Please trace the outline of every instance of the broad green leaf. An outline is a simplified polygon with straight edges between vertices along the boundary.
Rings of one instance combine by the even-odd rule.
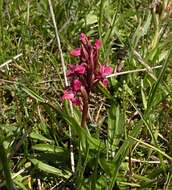
[[[94,24],[98,22],[97,16],[93,14],[91,14],[91,13],[87,15],[86,18],[86,24],[89,25],[90,25]]]
[[[19,189],[25,190],[29,190],[25,187],[24,183],[21,182],[16,179],[14,179],[14,183],[19,187],[21,188]]]
[[[123,113],[122,113],[120,108],[119,105],[116,107],[113,105],[112,105],[108,115],[108,132],[110,141],[109,141],[111,146],[112,146],[113,151],[117,148],[118,144],[124,133],[124,126],[125,120],[124,122],[124,117]]]
[[[102,150],[106,148],[105,147],[104,142],[103,142],[100,140],[95,138],[90,135],[86,135],[89,133],[85,133],[85,135],[87,139],[90,146],[90,149],[94,149],[97,150],[101,148]]]
[[[169,62],[169,60],[171,56],[172,49],[172,47],[169,51],[165,61],[164,62],[163,66],[159,75],[158,79],[155,83],[153,87],[150,92],[148,102],[148,110],[151,110],[153,103],[156,97],[156,93],[160,84],[163,79],[163,77],[165,73],[167,66]]]
[[[151,12],[149,10],[148,16],[147,14],[147,19],[144,24],[141,31],[141,36],[143,36],[147,34],[149,30],[151,24],[152,16]]]
[[[50,143],[54,141],[52,140],[51,140],[38,133],[34,132],[31,132],[30,136],[32,139],[36,139],[41,141],[50,142]]]
[[[107,175],[111,176],[112,172],[112,166],[113,165],[109,164],[109,162],[106,162],[108,161],[102,158],[99,158],[99,163],[101,167],[105,172]]]
[[[68,178],[71,176],[71,172],[64,170],[59,169],[54,167],[42,162],[43,161],[40,161],[36,159],[30,159],[33,164],[39,169],[45,172],[53,174],[61,177]]]
[[[35,150],[46,152],[57,153],[63,153],[67,150],[65,150],[63,148],[55,146],[56,145],[44,144],[35,144],[37,145],[33,145],[32,148]]]

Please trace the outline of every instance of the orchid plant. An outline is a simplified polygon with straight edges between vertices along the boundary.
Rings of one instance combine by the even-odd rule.
[[[70,82],[70,86],[69,86],[64,90],[64,94],[62,98],[62,100],[70,100],[73,104],[78,105],[82,105],[82,118],[81,127],[85,127],[88,113],[88,109],[89,99],[90,93],[97,84],[101,81],[106,88],[108,87],[108,81],[106,78],[106,76],[110,75],[113,71],[112,67],[100,64],[98,59],[99,55],[99,49],[100,49],[102,45],[102,41],[98,38],[95,42],[93,46],[90,39],[91,38],[82,33],[81,32],[80,38],[81,44],[80,48],[77,48],[71,51],[70,55],[74,57],[79,57],[79,63],[75,64],[69,64],[67,72],[67,76]]]

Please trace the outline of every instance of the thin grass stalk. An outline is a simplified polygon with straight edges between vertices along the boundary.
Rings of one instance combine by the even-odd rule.
[[[157,69],[162,67],[162,65],[157,65],[159,66],[151,67],[150,70],[146,68],[140,69],[131,70],[127,71],[114,73],[110,75],[109,74],[106,78],[119,76],[122,75],[133,73],[139,72],[150,71],[154,69]]]
[[[63,54],[61,46],[60,38],[59,36],[57,27],[54,13],[52,4],[51,0],[48,0],[49,5],[50,9],[50,11],[52,18],[53,23],[55,31],[56,38],[58,47],[60,53],[61,63],[63,71],[64,78],[65,84],[65,86],[68,86],[68,82],[66,74],[66,66],[65,66]],[[70,151],[71,167],[72,171],[75,172],[75,167],[74,156],[73,145],[71,141],[70,142]],[[70,126],[69,127],[69,134],[71,140],[72,138],[72,134]],[[70,107],[72,115],[73,115],[73,108],[71,102],[70,103]]]
[[[9,67],[8,66],[8,64],[12,63],[13,61],[17,59],[23,55],[21,52],[20,54],[19,54],[15,56],[11,59],[7,61],[0,65],[0,69],[4,67],[5,66]]]
[[[53,23],[55,31],[56,38],[58,47],[60,54],[61,61],[63,72],[65,82],[65,86],[68,86],[68,82],[66,74],[66,66],[65,66],[63,54],[61,46],[60,38],[59,36],[57,27],[54,13],[52,4],[51,0],[48,0],[50,9],[50,11],[52,18]]]
[[[167,154],[163,151],[162,151],[158,148],[152,145],[145,142],[134,137],[129,135],[129,139],[130,138],[136,141],[136,142],[140,142],[138,143],[142,144],[151,149],[158,152],[159,153],[163,156],[170,160],[171,161],[172,161],[172,157]]]
[[[10,170],[8,162],[9,162],[7,156],[5,149],[2,142],[0,144],[0,160],[1,160],[4,173],[5,177],[7,190],[14,190],[13,182],[11,177]]]

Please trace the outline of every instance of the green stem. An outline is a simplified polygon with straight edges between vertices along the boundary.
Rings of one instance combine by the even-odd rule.
[[[84,87],[81,87],[81,91],[83,103],[83,107],[82,116],[81,126],[82,128],[86,128],[86,124],[88,113],[88,96],[87,92]]]
[[[14,190],[13,182],[11,177],[10,170],[9,168],[7,155],[4,147],[2,142],[0,142],[0,160],[2,163],[3,168],[6,181],[6,184],[7,190]]]

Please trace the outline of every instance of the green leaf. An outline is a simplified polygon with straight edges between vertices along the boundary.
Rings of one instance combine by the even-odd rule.
[[[141,90],[142,100],[144,108],[145,109],[147,109],[147,102],[146,97],[144,91],[144,87],[143,80],[141,80]]]
[[[133,147],[132,146],[134,143],[135,142],[131,139],[126,139],[123,143],[122,145],[114,157],[114,161],[115,167],[113,173],[113,177],[110,183],[110,190],[112,190],[116,181],[119,171],[120,167],[126,156],[128,152],[129,147]],[[134,126],[133,130],[129,133],[133,135],[132,136],[136,137],[140,134],[141,130],[139,123],[137,126]]]
[[[107,98],[111,98],[112,97],[110,93],[107,89],[107,87],[106,89],[101,81],[98,86],[99,88],[104,94]]]
[[[34,132],[33,131],[30,135],[31,138],[34,139],[47,142],[51,142],[50,143],[54,141],[52,140],[51,140],[38,133]]]
[[[161,82],[163,79],[163,77],[165,73],[165,71],[169,62],[169,58],[171,57],[172,48],[171,48],[168,53],[166,60],[165,60],[162,68],[157,81],[156,82],[150,92],[148,102],[148,110],[150,110],[150,112],[154,101],[156,97],[156,93],[158,88],[159,87]]]
[[[87,25],[91,25],[97,23],[98,21],[97,16],[93,14],[88,14],[86,17],[86,21]]]
[[[116,108],[115,105],[112,105],[108,115],[108,132],[111,146],[113,146],[113,150],[115,150],[117,148],[118,144],[120,141],[120,139],[124,133],[124,125],[125,121],[124,120],[124,116],[120,109],[119,104]]]
[[[19,181],[16,179],[14,179],[15,184],[19,187],[20,187],[20,189],[24,190],[28,190],[23,183]]]
[[[39,169],[45,172],[59,176],[66,178],[69,178],[71,176],[71,172],[64,170],[63,171],[60,169],[58,169],[45,163],[43,163],[43,162],[36,159],[30,159],[33,164]]]
[[[149,29],[151,24],[152,16],[151,12],[149,11],[147,18],[147,19],[144,24],[141,31],[141,36],[142,36],[146,35]]]
[[[45,102],[45,100],[35,92],[30,89],[26,87],[22,87],[22,90],[28,94],[30,96],[39,102]]]
[[[87,134],[89,133],[85,133],[87,139],[90,146],[89,148],[92,149],[96,149],[94,150],[101,149],[103,150],[105,147],[104,143],[98,139],[95,138],[90,135]]]
[[[111,176],[112,172],[112,165],[103,158],[99,158],[99,163],[101,167],[105,172],[107,175]],[[114,166],[113,165],[113,167],[114,167]]]
[[[65,151],[63,148],[55,146],[56,145],[42,144],[35,144],[37,145],[33,145],[32,148],[35,150],[46,152],[57,153],[64,153]]]

